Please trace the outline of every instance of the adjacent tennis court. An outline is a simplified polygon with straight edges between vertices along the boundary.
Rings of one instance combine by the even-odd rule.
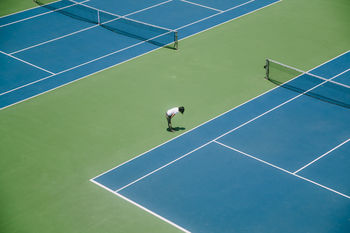
[[[0,17],[0,131],[3,135],[0,140],[1,167],[0,174],[2,205],[0,228],[7,232],[150,232],[155,233],[190,232],[221,233],[225,232],[274,233],[286,232],[343,233],[350,231],[350,125],[350,52],[346,27],[350,5],[343,0],[282,1],[278,0],[134,0],[126,1],[104,0],[35,0],[37,7]],[[164,110],[179,105],[186,106],[185,115],[174,118],[174,125],[179,127],[175,133],[166,132]]]
[[[1,109],[74,81],[167,45],[174,49],[178,49],[178,41],[202,31],[276,3],[279,0],[256,0],[232,2],[228,1],[221,1],[217,8],[204,5],[200,2],[180,1],[153,1],[132,5],[125,4],[117,5],[107,1],[86,1],[78,2],[71,0],[65,0],[54,2],[37,0],[44,7],[35,9],[22,14],[1,18],[0,32],[1,40],[0,54],[2,63],[7,65],[2,69],[1,75],[15,77],[9,80],[2,80],[0,97]],[[109,8],[112,13],[101,9]],[[8,39],[15,35],[17,39]],[[80,54],[84,50],[84,57]]]

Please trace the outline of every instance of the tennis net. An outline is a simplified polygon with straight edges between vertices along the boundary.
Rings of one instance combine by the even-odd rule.
[[[265,78],[271,82],[284,88],[309,96],[320,100],[326,102],[338,105],[343,107],[350,108],[350,86],[337,82],[332,79],[336,78],[327,79],[311,73],[306,72],[301,70],[281,63],[270,59],[266,59],[266,63],[264,67],[266,72]]]
[[[178,49],[178,40],[177,31],[154,25],[142,22],[112,13],[89,6],[84,4],[85,1],[79,2],[68,0],[62,0],[54,2],[47,0],[34,0],[35,3],[49,10],[57,12],[75,19],[98,25],[113,32],[153,44],[162,47],[172,45],[171,48]]]

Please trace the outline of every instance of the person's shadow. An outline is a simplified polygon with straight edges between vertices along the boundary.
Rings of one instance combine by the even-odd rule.
[[[184,130],[187,128],[181,127],[173,127],[172,129],[177,132],[178,131]],[[167,128],[167,131],[170,132],[171,132],[170,128]]]

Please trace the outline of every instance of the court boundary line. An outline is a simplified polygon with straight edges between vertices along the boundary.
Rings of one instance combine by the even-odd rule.
[[[2,51],[0,51],[0,53],[4,54],[5,55],[21,62],[36,68],[51,74],[51,76],[56,74],[48,70],[43,68],[31,63],[19,58],[12,55],[4,52]],[[1,93],[0,95],[1,97]]]
[[[329,154],[335,150],[336,150],[347,143],[348,142],[350,141],[350,138],[341,143],[336,146],[330,150],[326,152],[320,156],[310,162],[294,172],[292,173],[295,174],[303,170],[312,164]]]
[[[346,198],[350,199],[350,196],[347,195],[335,190],[323,185],[311,180],[282,168],[268,162],[256,157],[237,149],[220,142],[216,141],[213,141],[216,143],[222,146],[237,152],[253,159],[268,165],[273,167],[277,169],[287,173],[293,176],[297,177],[301,179],[309,182],[325,189],[329,191],[333,192]]]
[[[261,94],[250,99],[226,111],[214,117],[187,131],[181,134],[162,143],[138,155],[122,163],[121,163],[114,167],[101,173],[90,179],[91,180],[93,180],[113,170],[142,156],[166,144],[192,131],[226,114],[229,112],[234,110],[268,93],[273,91],[278,88],[280,88],[280,86],[275,86],[275,87],[262,93]],[[307,72],[310,72],[342,56],[349,52],[350,52],[350,50],[349,50],[326,61],[315,67],[308,70]]]
[[[200,4],[185,0],[180,0],[180,1],[193,5],[208,9],[213,10],[219,12],[221,12],[222,14],[223,10],[221,10],[214,8],[204,5]]]
[[[214,139],[202,145],[183,155],[152,171],[139,178],[116,190],[116,192],[119,192],[128,187],[138,182],[164,168],[176,162],[181,159],[182,159],[201,148],[207,145],[212,142],[217,140],[225,136],[226,135],[231,133],[256,120],[285,105],[302,96],[306,93],[322,85],[328,81],[325,81],[295,96],[268,110],[253,118],[249,120],[230,130]],[[333,79],[341,75],[349,70],[350,70],[350,67],[349,69],[338,74],[332,77],[331,79]]]
[[[173,226],[186,233],[191,233],[191,232],[175,223],[158,214],[141,205],[130,199],[121,194],[117,193],[110,189],[106,187],[95,181],[90,181],[97,185],[107,190],[115,195],[119,196],[120,198],[136,206],[158,218]]]
[[[159,49],[161,49],[161,47],[159,47],[139,55],[131,58],[124,61],[107,67],[87,75],[86,75],[74,80],[48,90],[29,97],[16,102],[9,105],[7,105],[1,108],[0,109],[1,110],[8,108],[15,105],[26,101],[34,98],[41,95],[65,86],[72,83],[88,77],[108,69],[114,67],[115,67],[129,61],[140,57],[148,54]],[[278,1],[269,4],[265,6],[249,12],[240,16],[226,21],[203,30],[185,37],[180,40],[179,41],[183,40],[207,31],[216,27],[218,27],[222,25],[245,16],[248,15],[252,14],[263,9],[276,4],[282,1],[283,0],[276,0]],[[28,83],[24,86],[16,87],[18,88],[7,91],[7,93],[9,93],[27,86],[34,84],[34,83]],[[42,79],[36,81],[34,82],[39,82],[49,78],[51,78],[51,76],[49,76]],[[230,10],[232,9],[227,9]]]

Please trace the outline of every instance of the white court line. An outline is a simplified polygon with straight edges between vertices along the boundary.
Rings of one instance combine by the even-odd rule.
[[[153,5],[149,7],[147,7],[143,9],[127,14],[122,17],[125,17],[139,13],[145,11],[149,9],[151,9],[155,7],[158,7],[159,6],[170,2],[174,0],[167,0],[169,1],[165,1],[158,4]]]
[[[65,9],[75,5],[77,4],[73,4],[68,6],[67,6],[46,12],[36,15],[26,18],[19,20],[9,23],[2,25],[0,25],[0,28],[11,25],[21,22],[31,19],[41,16],[55,12],[59,10]],[[91,0],[86,0],[82,2],[80,3],[84,3],[89,1]]]
[[[211,143],[213,142],[211,141],[210,141],[191,151],[164,165],[141,177],[126,185],[120,188],[115,191],[117,193],[130,186],[147,177],[164,168],[184,158],[190,154],[206,146]]]
[[[198,6],[209,9],[219,12],[223,12],[225,11],[221,10],[207,6],[196,3],[190,1],[184,0],[180,0],[180,1],[190,4]]]
[[[347,195],[337,191],[328,187],[311,180],[296,174],[284,169],[270,163],[258,158],[246,153],[234,148],[219,142],[215,141],[214,141],[215,143],[220,144],[220,145],[237,152],[251,158],[268,165],[294,176],[309,182],[325,189],[329,191],[333,192],[346,198],[350,199],[350,196]]]
[[[116,190],[116,192],[118,192],[136,183],[153,174],[158,171],[163,169],[177,161],[184,158],[192,153],[205,146],[223,137],[228,134],[233,132],[254,121],[279,108],[296,99],[302,96],[306,93],[322,85],[328,81],[325,81],[292,98],[272,108],[244,123],[230,130],[216,138],[189,152],[166,164],[159,168],[154,170],[151,172],[143,176]],[[333,79],[341,75],[349,70],[350,70],[350,67],[349,69],[338,74],[331,78],[332,79]]]
[[[242,6],[246,5],[255,1],[257,0],[251,0],[249,1],[244,3],[228,9],[224,11],[214,14],[196,21],[186,25],[180,27],[175,30],[179,30],[181,29],[203,21],[216,16],[227,12],[238,8]],[[260,10],[264,8],[279,2],[278,0],[277,2],[273,3],[258,9],[247,13],[223,23],[226,23],[244,16],[248,14],[250,14],[258,10]],[[215,25],[215,27],[220,25],[222,24],[217,24],[219,25]],[[212,28],[209,28],[204,31],[210,29]]]
[[[56,74],[52,72],[38,66],[26,61],[16,57],[12,55],[6,53],[2,51],[0,51],[0,53],[1,53],[10,57],[17,60],[29,65],[44,71],[53,75]]]
[[[162,220],[177,228],[182,231],[186,233],[191,233],[191,232],[184,228],[167,219],[156,213],[137,203],[120,194],[121,193],[112,192],[116,195],[132,204],[153,215]]]
[[[29,46],[31,47],[24,48],[20,50],[14,52],[8,53],[12,55],[18,53],[34,48],[45,44],[50,43],[54,41],[59,40],[72,35],[88,30],[89,30],[96,27],[101,26],[99,25],[95,25],[88,27],[68,34],[67,34],[63,36],[52,39],[35,45]]]
[[[325,153],[314,160],[307,164],[301,168],[295,171],[293,174],[295,174],[299,172],[309,166],[322,158],[332,152],[340,147],[350,141],[350,138],[348,139],[335,147]]]
[[[93,180],[89,180],[92,182],[102,188],[107,190],[115,195],[116,195],[130,203],[140,208],[149,213],[162,220],[179,229],[186,233],[191,233],[188,230],[180,226],[169,220],[154,212],[135,202],[124,196],[120,194],[115,192],[107,187]]]

